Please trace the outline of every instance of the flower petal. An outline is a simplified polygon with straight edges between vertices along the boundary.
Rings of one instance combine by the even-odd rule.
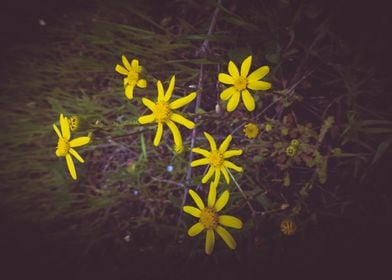
[[[242,62],[241,67],[241,76],[244,77],[248,77],[246,76],[250,73],[249,72],[251,66],[252,60],[252,56],[249,56]]]
[[[130,64],[127,58],[126,58],[123,54],[121,58],[123,63],[123,64],[128,71],[131,71],[132,69]]]
[[[154,102],[147,98],[142,98],[142,102],[146,107],[152,111],[153,111],[154,108],[156,104]]]
[[[208,196],[208,207],[214,207],[216,199],[216,186],[215,188],[211,182]]]
[[[230,133],[221,144],[219,148],[219,152],[223,154],[228,148],[232,140],[232,136]]]
[[[233,156],[238,156],[242,154],[244,152],[241,150],[228,150],[230,151],[226,151],[223,155],[223,157],[226,158],[224,159],[229,158]]]
[[[172,95],[174,89],[175,83],[175,75],[173,75],[169,83],[169,85],[165,95],[164,98],[165,101],[169,101]]]
[[[211,184],[211,186],[215,187],[215,189],[218,185],[220,180],[221,174],[220,169],[216,168],[215,169],[215,175],[214,180]]]
[[[272,84],[268,82],[262,81],[252,81],[247,84],[247,88],[254,90],[267,90],[271,88],[272,86]]]
[[[228,71],[230,75],[234,78],[240,77],[239,76],[239,71],[237,67],[233,61],[229,61],[228,66]]]
[[[147,86],[147,81],[144,79],[140,79],[139,81],[138,79],[137,86],[140,88],[146,88]]]
[[[69,123],[68,119],[61,114],[60,117],[60,123],[62,135],[66,140],[69,140],[70,138],[70,132]]]
[[[196,97],[196,92],[193,92],[188,95],[184,97],[178,99],[174,101],[169,104],[169,108],[174,110],[184,106],[193,101]]]
[[[224,176],[226,183],[229,184],[230,182],[230,178],[228,173],[225,167],[223,166],[222,165],[220,169]]]
[[[131,66],[134,72],[138,72],[136,73],[140,72],[139,69],[139,61],[137,59],[133,59],[131,62]]]
[[[182,137],[179,130],[177,126],[173,121],[169,120],[165,122],[166,123],[171,131],[173,135],[175,145],[178,146],[178,147],[183,145],[182,141]]]
[[[90,142],[91,138],[87,136],[83,136],[85,137],[79,137],[74,139],[69,142],[70,147],[73,147],[71,148],[82,146],[88,144]]]
[[[209,133],[205,132],[204,133],[204,134],[208,141],[210,145],[211,151],[216,151],[217,149],[216,143],[212,136]]]
[[[161,101],[163,101],[164,97],[164,89],[161,81],[159,79],[157,82],[158,98],[158,102]]]
[[[213,230],[211,228],[209,231],[208,229],[206,234],[205,251],[207,255],[208,255],[212,254],[215,242],[215,235]]]
[[[59,138],[62,138],[61,132],[60,131],[56,125],[54,123],[53,125],[53,129],[54,129],[56,133]]]
[[[217,200],[214,209],[218,212],[223,209],[226,205],[229,199],[229,197],[230,195],[228,190],[227,190],[223,192]]]
[[[193,147],[192,152],[200,154],[207,158],[212,154],[208,151],[204,149],[200,148],[194,148]]]
[[[141,124],[145,124],[149,123],[154,122],[155,119],[153,114],[148,114],[150,115],[145,115],[138,118],[138,122]]]
[[[232,85],[234,84],[234,80],[233,77],[227,74],[223,73],[219,73],[218,76],[219,83],[220,82],[226,84]]]
[[[189,189],[189,193],[190,195],[193,199],[196,204],[199,208],[201,210],[203,210],[205,207],[203,202],[199,195],[194,191],[191,189]]]
[[[70,154],[68,154],[64,157],[66,157],[66,161],[68,169],[72,178],[75,180],[77,179],[76,171],[75,168],[74,163]]]
[[[125,68],[122,66],[118,64],[117,64],[115,68],[115,71],[119,73],[124,75],[128,75],[129,71]]]
[[[255,108],[255,101],[253,97],[248,90],[246,90],[246,89],[242,91],[242,99],[246,108],[249,112],[252,112]]]
[[[191,162],[191,167],[195,167],[197,166],[210,164],[210,160],[207,158],[203,158],[201,159],[195,160]]]
[[[74,156],[79,162],[84,163],[84,160],[83,159],[78,153],[75,149],[71,148],[69,150],[70,154]]]
[[[233,163],[229,161],[225,160],[223,164],[225,167],[233,169],[237,171],[238,172],[242,172],[243,170],[243,168],[238,166]]]
[[[197,235],[204,230],[204,226],[199,222],[195,224],[190,228],[189,227],[188,234],[188,235],[192,237]]]
[[[249,83],[250,82],[253,81],[257,81],[261,79],[267,75],[269,73],[270,69],[268,66],[262,66],[254,71],[249,75],[247,79]]]
[[[153,144],[154,146],[158,146],[161,140],[163,133],[163,125],[162,123],[158,123],[155,137],[154,138]],[[139,121],[140,123],[140,119],[139,117]]]
[[[195,123],[176,113],[172,113],[170,117],[171,120],[184,126],[188,128],[189,129],[193,129],[195,125]]]
[[[125,87],[129,82],[127,77],[123,79],[123,83]]]
[[[197,218],[200,218],[201,210],[195,207],[191,206],[184,206],[183,209],[183,211]]]
[[[216,231],[219,235],[224,241],[230,249],[235,249],[237,245],[236,242],[230,233],[224,228],[218,225],[216,229]]]
[[[125,92],[126,97],[130,100],[134,99],[133,98],[133,95],[134,85],[130,84],[129,83],[126,87]]]
[[[237,107],[240,99],[240,91],[239,93],[238,91],[234,93],[230,99],[227,104],[227,111],[230,112],[234,111]]]
[[[203,177],[201,182],[204,184],[205,183],[209,180],[214,173],[215,172],[215,168],[211,166],[210,166],[207,172]]]
[[[228,88],[227,88],[221,92],[220,97],[221,100],[225,101],[229,99],[236,91],[234,87],[233,86]]]
[[[237,229],[241,229],[243,225],[242,221],[239,219],[233,216],[227,215],[223,215],[219,216],[219,223],[222,225],[233,228]]]

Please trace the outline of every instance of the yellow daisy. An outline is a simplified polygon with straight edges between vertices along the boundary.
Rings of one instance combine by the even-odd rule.
[[[144,79],[140,79],[140,74],[142,70],[142,66],[139,66],[139,62],[137,59],[133,59],[130,64],[127,58],[123,55],[122,57],[122,61],[125,68],[122,66],[118,64],[116,65],[115,69],[117,72],[126,76],[124,79],[125,94],[128,99],[133,99],[133,91],[135,86],[139,87],[140,88],[146,88],[147,84],[146,80]]]
[[[246,124],[243,130],[244,133],[247,138],[251,139],[256,138],[259,133],[259,128],[257,124],[253,123],[249,123],[247,124]]]
[[[296,223],[295,223],[294,219],[290,218],[286,218],[281,222],[280,227],[282,233],[288,236],[294,235],[297,229]]]
[[[249,56],[242,62],[240,72],[234,62],[230,61],[228,65],[228,70],[229,74],[223,73],[219,73],[218,78],[221,83],[227,84],[232,86],[222,91],[220,98],[225,101],[229,100],[227,104],[227,111],[230,112],[234,111],[237,107],[241,96],[247,110],[251,112],[255,109],[255,102],[253,97],[250,93],[248,89],[253,90],[267,90],[271,88],[271,83],[259,80],[269,73],[269,66],[264,66],[260,67],[249,75],[249,71],[251,66],[252,56]]]
[[[208,255],[212,254],[215,242],[215,231],[221,237],[230,249],[235,249],[237,244],[232,236],[223,226],[225,226],[237,229],[241,229],[243,225],[241,220],[233,216],[227,215],[217,215],[226,205],[229,199],[229,193],[226,189],[216,201],[216,189],[211,183],[208,197],[207,206],[205,206],[199,195],[194,190],[189,190],[189,193],[196,204],[198,208],[191,206],[184,206],[183,211],[199,219],[199,222],[198,222],[188,229],[188,235],[192,237],[197,235],[206,229],[206,234],[205,251]]]
[[[74,180],[78,179],[77,178],[75,167],[71,155],[75,157],[79,162],[84,163],[83,159],[74,148],[88,144],[90,141],[90,137],[86,136],[84,137],[80,137],[70,140],[71,136],[70,131],[69,120],[60,113],[60,123],[61,133],[56,124],[53,124],[53,128],[59,138],[56,150],[56,157],[65,157],[68,168],[71,175]]]
[[[227,168],[235,169],[238,173],[243,171],[242,167],[236,165],[230,161],[226,160],[231,157],[241,155],[243,151],[241,150],[227,150],[229,146],[232,139],[231,135],[227,136],[218,149],[215,141],[211,135],[206,132],[203,133],[209,142],[211,150],[211,152],[201,148],[193,148],[192,151],[193,152],[203,155],[205,158],[195,160],[191,162],[191,166],[194,167],[202,165],[210,165],[209,169],[205,175],[202,179],[203,184],[207,182],[215,172],[214,182],[213,180],[212,185],[213,187],[217,187],[220,179],[221,173],[223,173],[226,183],[228,184],[230,183],[230,179]]]
[[[138,120],[140,124],[145,124],[155,122],[157,123],[157,131],[153,142],[155,146],[159,145],[163,132],[163,124],[167,125],[173,134],[175,146],[179,147],[183,146],[182,141],[182,137],[178,128],[175,123],[181,124],[189,129],[194,129],[195,124],[181,115],[174,112],[174,110],[184,106],[193,101],[196,96],[196,92],[193,92],[186,96],[169,103],[169,101],[172,95],[175,84],[175,76],[173,76],[170,81],[168,88],[165,95],[162,83],[158,79],[157,86],[158,94],[157,101],[154,102],[147,98],[143,98],[142,101],[145,106],[152,111],[152,114],[141,116]]]

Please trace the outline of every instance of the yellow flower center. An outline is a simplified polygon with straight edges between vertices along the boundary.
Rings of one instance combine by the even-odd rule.
[[[234,83],[234,87],[239,91],[246,89],[247,85],[247,79],[241,76],[240,76],[236,79],[235,79]]]
[[[211,165],[217,168],[220,168],[222,165],[224,161],[224,158],[222,154],[218,151],[212,151],[210,156],[209,158]]]
[[[129,83],[133,83],[131,82],[136,83],[139,79],[139,73],[138,73],[134,71],[129,71],[128,74],[128,79]]]
[[[203,225],[205,229],[214,229],[217,227],[218,223],[219,217],[215,209],[210,207],[207,207],[202,210],[201,211],[200,218],[199,222]]]
[[[153,115],[156,121],[159,123],[165,122],[170,118],[171,112],[170,108],[168,103],[164,101],[160,101],[159,103],[158,101],[153,109]]]
[[[286,148],[286,152],[287,156],[292,157],[296,154],[297,150],[295,146],[290,145]]]
[[[59,138],[56,151],[56,156],[58,157],[62,157],[66,156],[69,152],[70,146],[68,140],[65,139],[61,137],[62,138]]]
[[[246,126],[245,124],[244,133],[248,138],[253,139],[251,138],[256,138],[259,133],[259,129],[257,125],[253,123],[248,123]]]

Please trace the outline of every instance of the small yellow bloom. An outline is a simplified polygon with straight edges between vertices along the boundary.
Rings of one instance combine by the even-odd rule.
[[[142,70],[142,66],[139,66],[139,62],[137,59],[133,59],[130,64],[127,58],[123,55],[122,57],[122,61],[125,68],[121,65],[117,64],[115,68],[116,72],[117,72],[126,76],[124,79],[125,94],[128,99],[133,99],[133,91],[135,86],[139,87],[140,88],[146,88],[147,84],[146,80],[140,78],[140,74]]]
[[[195,160],[191,162],[191,166],[194,167],[202,165],[210,165],[209,169],[205,175],[202,179],[203,184],[207,182],[212,176],[215,172],[214,182],[213,180],[212,185],[213,187],[217,187],[220,179],[221,173],[223,173],[226,183],[228,184],[230,183],[230,179],[227,168],[235,169],[238,173],[243,171],[242,167],[236,165],[230,161],[225,160],[232,157],[241,155],[243,151],[241,150],[227,150],[229,146],[232,139],[231,135],[227,136],[218,149],[217,148],[216,143],[212,136],[206,132],[203,133],[209,142],[211,151],[199,148],[193,148],[192,151],[193,152],[203,155],[205,158]]]
[[[296,154],[297,150],[297,148],[295,146],[289,145],[286,149],[285,151],[287,156],[292,157]]]
[[[272,131],[273,128],[271,124],[270,123],[266,123],[264,126],[265,131],[268,132]]]
[[[74,115],[72,116],[68,119],[71,132],[72,131],[74,131],[78,129],[80,121],[78,116]]]
[[[290,218],[287,218],[281,221],[280,228],[282,233],[288,236],[294,235],[296,231],[297,227],[295,222],[294,219]]]
[[[191,206],[184,206],[183,211],[199,219],[199,222],[198,222],[188,229],[188,235],[192,237],[197,235],[206,229],[206,234],[205,251],[208,255],[212,254],[215,242],[215,231],[221,237],[230,249],[235,249],[237,245],[236,242],[232,236],[223,226],[229,227],[237,229],[241,229],[243,225],[241,220],[233,216],[227,215],[220,215],[218,214],[226,205],[229,199],[229,193],[226,189],[216,201],[216,189],[211,183],[206,207],[199,195],[192,190],[188,191],[198,208]]]
[[[175,123],[181,124],[189,129],[194,129],[195,124],[181,115],[174,112],[174,110],[184,106],[193,101],[196,96],[196,92],[193,92],[186,96],[169,103],[169,101],[172,95],[175,84],[175,76],[173,76],[170,81],[168,88],[165,94],[161,81],[157,82],[158,97],[156,103],[147,98],[143,98],[142,101],[145,106],[152,111],[152,114],[142,116],[138,118],[139,124],[145,124],[155,122],[157,123],[157,131],[153,142],[155,146],[159,145],[163,132],[163,124],[167,125],[173,134],[175,146],[179,147],[183,145],[182,141],[182,137],[178,128]]]
[[[89,136],[84,137],[80,137],[70,140],[71,136],[70,131],[69,120],[60,113],[60,124],[61,132],[55,124],[53,124],[53,128],[59,138],[56,150],[56,157],[65,157],[68,168],[71,175],[74,180],[78,179],[77,178],[75,167],[72,158],[73,155],[79,162],[84,163],[83,159],[74,148],[88,144],[91,141]]]
[[[258,136],[259,132],[259,128],[257,124],[251,123],[247,123],[249,124],[246,124],[243,131],[246,137],[248,137],[250,139],[256,138]]]
[[[296,139],[292,139],[290,143],[291,146],[298,147],[299,145],[299,141]]]
[[[230,112],[234,111],[238,107],[239,102],[241,96],[247,110],[251,112],[255,109],[255,102],[253,97],[248,90],[267,90],[271,88],[271,83],[266,82],[260,80],[268,74],[270,70],[268,66],[263,66],[259,68],[253,72],[249,75],[249,71],[251,66],[252,56],[249,56],[242,62],[240,72],[234,62],[230,61],[228,65],[228,70],[229,74],[223,73],[219,73],[218,78],[221,83],[227,84],[232,86],[222,91],[220,98],[225,101],[229,100],[227,104],[227,111]]]

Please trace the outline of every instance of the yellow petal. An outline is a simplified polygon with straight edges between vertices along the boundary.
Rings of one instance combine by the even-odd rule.
[[[75,181],[77,178],[75,167],[71,156],[72,155],[68,154],[66,156],[66,160],[67,166],[71,176]]]
[[[158,98],[158,102],[161,101],[163,101],[164,97],[164,89],[161,81],[159,79],[157,82]]]
[[[234,240],[232,236],[227,230],[220,226],[217,226],[216,231],[219,235],[224,241],[230,249],[235,249],[237,245],[235,240]]]
[[[147,86],[147,81],[144,79],[140,79],[139,81],[138,79],[137,86],[140,88],[146,88]]]
[[[130,100],[134,99],[133,98],[133,95],[134,85],[130,84],[129,83],[126,87],[125,92],[126,97]]]
[[[155,145],[153,146],[158,146],[161,140],[163,133],[163,125],[162,123],[158,123],[156,134],[154,138],[153,144]]]
[[[225,190],[220,196],[216,202],[215,206],[215,210],[218,212],[223,209],[226,205],[229,199],[229,197],[230,195],[228,190]]]
[[[191,167],[197,167],[197,166],[210,164],[210,160],[207,158],[203,158],[201,159],[195,160],[191,162]]]
[[[188,235],[192,237],[197,235],[204,230],[204,226],[200,223],[199,222],[195,224],[190,228],[189,227],[188,234]]]
[[[234,62],[230,61],[229,62],[228,67],[228,71],[230,75],[234,78],[238,78],[239,76],[239,72],[237,67]]]
[[[174,122],[170,120],[169,119],[166,123],[171,131],[174,139],[174,142],[177,147],[179,147],[183,145],[182,141],[182,137],[178,128]]]
[[[237,229],[241,229],[243,225],[242,221],[239,219],[233,216],[227,215],[223,215],[219,216],[219,223],[222,225],[233,228]]]
[[[232,85],[234,84],[234,80],[233,77],[227,74],[223,73],[219,73],[218,78],[218,80],[222,83]]]
[[[184,206],[183,209],[183,211],[197,218],[200,218],[201,212],[201,210],[195,207],[191,206]]]
[[[227,104],[227,111],[230,112],[234,111],[237,107],[239,103],[240,97],[240,91],[239,93],[238,91],[234,93],[230,99]]]
[[[233,156],[238,156],[242,154],[244,152],[241,150],[228,150],[230,151],[226,151],[223,155],[223,157],[226,158],[224,159],[229,158]]]
[[[255,103],[254,99],[248,90],[243,90],[242,93],[242,99],[246,108],[249,112],[252,112],[255,108]]]
[[[225,167],[223,166],[222,165],[220,169],[224,176],[226,183],[229,184],[230,182],[230,178],[228,173]]]
[[[214,187],[217,187],[219,183],[221,174],[220,169],[216,168],[215,170],[215,174],[214,181],[210,184]]]
[[[146,107],[152,111],[153,111],[154,108],[156,104],[154,102],[147,98],[142,98],[142,102]]]
[[[139,61],[137,59],[133,59],[131,62],[131,66],[134,72],[138,72],[136,73],[140,72],[139,69]]]
[[[216,187],[213,186],[211,182],[208,196],[208,207],[214,207],[216,199]]]
[[[188,95],[184,97],[178,99],[169,104],[170,109],[177,109],[184,106],[193,101],[196,97],[196,92],[193,92]]]
[[[138,122],[141,124],[145,124],[150,123],[155,121],[154,115],[152,114],[148,115],[145,115],[138,118]]]
[[[237,172],[241,172],[243,171],[242,167],[240,167],[229,161],[225,160],[223,164],[225,167],[233,169],[237,171]]]
[[[189,129],[193,129],[195,127],[195,123],[176,113],[172,113],[170,117],[171,120],[184,126],[188,128]]]
[[[268,82],[262,81],[252,81],[247,84],[247,88],[254,90],[267,90],[271,88],[272,84]]]
[[[208,141],[210,145],[211,151],[216,151],[217,149],[216,143],[212,136],[209,133],[205,132],[204,133],[204,134]]]
[[[241,76],[244,77],[248,77],[246,76],[250,73],[249,72],[251,65],[252,60],[252,56],[248,56],[242,63],[241,66]]]
[[[91,138],[87,136],[83,136],[85,137],[79,137],[74,139],[69,142],[70,147],[73,147],[71,148],[82,146],[88,144],[90,142]]]
[[[62,135],[66,140],[69,140],[70,138],[70,132],[69,123],[68,119],[61,114],[60,117],[60,123]]]
[[[169,83],[169,86],[164,97],[165,102],[166,101],[169,101],[172,95],[174,89],[175,83],[175,75],[173,75]]]
[[[201,182],[204,184],[205,183],[209,180],[214,173],[215,172],[215,168],[211,166],[210,166],[207,172],[203,177]]]
[[[270,69],[268,66],[263,66],[257,69],[249,75],[247,79],[249,83],[250,82],[253,81],[257,81],[261,79],[267,75],[269,73]]]
[[[124,78],[123,81],[124,86],[125,86],[129,83],[128,78]]]
[[[77,153],[77,151],[72,148],[69,149],[70,154],[74,156],[79,162],[84,163],[84,161],[82,157]]]
[[[62,138],[61,132],[60,131],[56,125],[54,123],[53,125],[53,129],[54,129],[56,133],[59,138]]]
[[[133,70],[131,68],[131,66],[127,58],[123,55],[122,54],[122,59],[121,57],[123,64],[128,71],[129,71]]]
[[[234,87],[229,87],[222,91],[220,95],[220,99],[224,101],[228,100],[236,91]]]
[[[129,71],[128,71],[122,66],[118,64],[117,64],[115,68],[115,71],[119,73],[124,75],[128,75]]]
[[[200,148],[194,148],[193,147],[192,152],[200,154],[207,158],[212,154],[208,151],[204,149]]]
[[[205,207],[203,202],[199,195],[194,191],[191,189],[189,189],[189,193],[190,195],[193,199],[196,204],[199,208],[201,210],[205,209],[203,208]]]
[[[233,135],[229,134],[222,143],[219,148],[219,152],[223,154],[228,148],[232,140],[232,136]]]
[[[205,247],[205,251],[207,255],[211,255],[212,254],[215,242],[215,235],[213,230],[211,229],[209,230],[207,230],[206,237]]]

